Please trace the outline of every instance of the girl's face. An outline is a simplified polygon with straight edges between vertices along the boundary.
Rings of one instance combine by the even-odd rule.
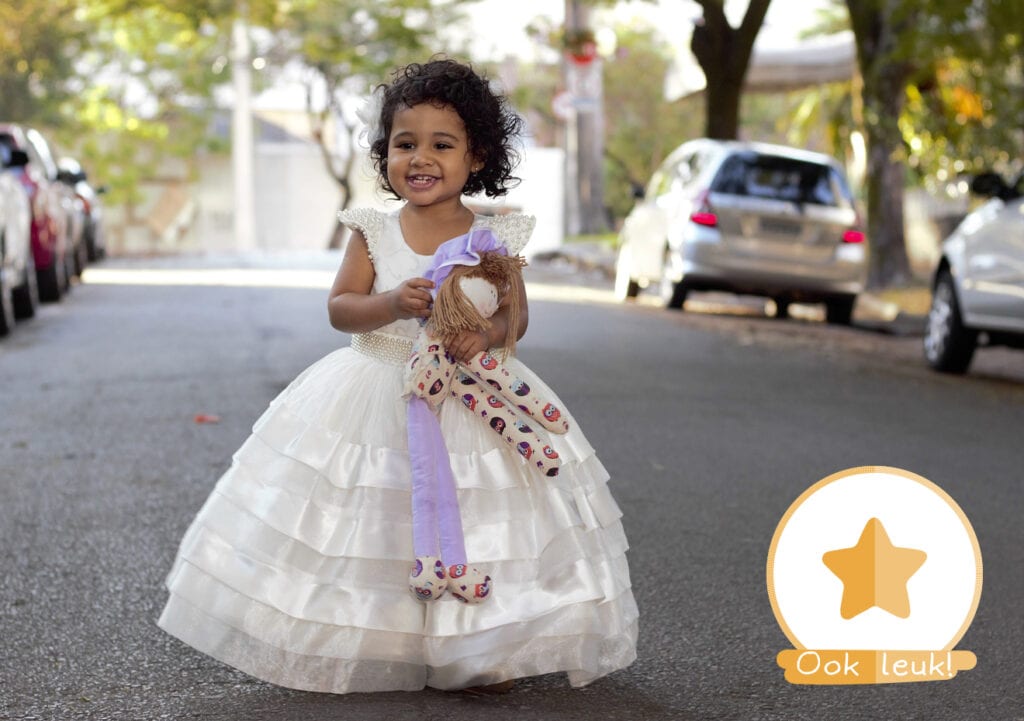
[[[429,206],[460,201],[461,195],[470,173],[478,170],[483,166],[470,153],[468,138],[463,120],[453,108],[425,103],[397,110],[394,115],[388,148],[387,165],[388,180],[392,188],[408,202],[418,206]]]

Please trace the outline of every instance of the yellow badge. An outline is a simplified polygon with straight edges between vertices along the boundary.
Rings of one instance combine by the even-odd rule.
[[[978,607],[982,585],[982,560],[977,538],[964,512],[946,492],[925,478],[898,468],[870,466],[849,469],[829,476],[805,491],[787,510],[776,529],[767,558],[767,585],[772,608],[780,627],[794,647],[780,652],[776,658],[788,681],[795,684],[864,684],[943,680],[976,666],[973,652],[953,649],[968,629]]]

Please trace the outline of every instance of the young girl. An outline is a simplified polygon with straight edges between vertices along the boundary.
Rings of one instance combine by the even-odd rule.
[[[504,195],[511,181],[520,120],[472,68],[447,59],[402,68],[389,86],[377,88],[383,102],[370,128],[371,153],[384,188],[406,202],[396,213],[356,210],[341,215],[353,232],[327,303],[332,326],[352,335],[351,345],[315,362],[270,404],[187,532],[167,581],[170,597],[158,625],[186,643],[253,676],[292,688],[337,693],[431,688],[507,690],[514,678],[565,671],[572,686],[583,686],[634,661],[638,616],[630,585],[620,513],[606,486],[608,475],[570,416],[568,433],[550,437],[562,464],[557,477],[542,477],[459,402],[443,402],[437,416],[455,481],[467,551],[495,579],[486,602],[468,606],[449,597],[424,604],[408,591],[413,542],[403,369],[423,319],[430,317],[433,283],[422,276],[438,246],[480,227],[490,230],[511,256],[521,252],[535,221],[523,215],[477,216],[461,202],[464,194]],[[462,362],[504,342],[510,317],[519,318],[514,336],[521,337],[528,326],[525,300],[510,314],[508,295],[500,302],[489,332],[465,332],[447,340],[450,354]],[[504,364],[530,387],[557,401],[551,390],[511,355]]]

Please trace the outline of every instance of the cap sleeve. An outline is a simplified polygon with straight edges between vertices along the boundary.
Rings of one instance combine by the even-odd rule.
[[[338,218],[342,224],[353,230],[359,230],[365,238],[371,260],[375,257],[379,243],[382,231],[384,213],[378,210],[370,208],[357,208],[339,211]]]
[[[536,216],[515,213],[511,214],[486,217],[482,224],[492,230],[511,255],[516,255],[520,254],[530,238],[536,223]]]

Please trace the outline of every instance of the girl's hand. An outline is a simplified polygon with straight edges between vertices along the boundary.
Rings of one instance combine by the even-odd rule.
[[[445,340],[445,345],[450,355],[457,361],[463,363],[468,362],[480,353],[489,349],[490,343],[487,332],[470,330],[460,333]]]
[[[389,292],[389,297],[391,309],[396,319],[421,318],[426,318],[430,316],[430,305],[432,301],[432,297],[429,291],[435,284],[431,281],[424,278],[411,278]]]

